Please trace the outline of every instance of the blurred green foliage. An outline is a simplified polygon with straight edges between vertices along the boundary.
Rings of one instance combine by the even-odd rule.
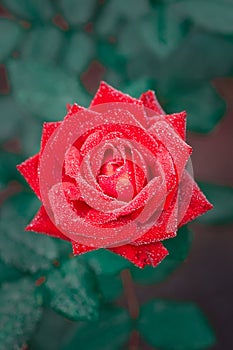
[[[0,74],[4,76],[0,98],[1,121],[0,136],[0,189],[3,197],[8,194],[0,213],[1,224],[0,261],[0,330],[0,349],[20,349],[27,341],[31,350],[122,349],[127,342],[133,329],[139,330],[146,341],[159,349],[201,349],[210,347],[215,340],[211,329],[197,306],[161,300],[150,301],[141,307],[140,319],[132,321],[127,311],[122,308],[113,306],[123,293],[121,270],[129,268],[136,284],[150,284],[162,281],[187,258],[192,236],[186,227],[180,230],[177,237],[165,243],[170,252],[170,256],[155,269],[148,267],[141,271],[122,258],[106,251],[91,252],[74,260],[70,255],[70,248],[67,243],[33,233],[24,233],[24,228],[39,207],[39,203],[15,168],[22,160],[39,150],[42,122],[62,119],[66,112],[66,104],[76,102],[87,107],[100,79],[104,79],[117,88],[137,97],[146,89],[154,89],[165,110],[171,112],[188,110],[188,129],[195,132],[209,133],[224,115],[225,104],[214,88],[215,78],[232,76],[233,68],[233,4],[231,0],[56,0],[21,0],[3,0],[0,5]],[[212,184],[200,184],[216,209],[198,220],[206,224],[217,224],[233,221],[232,189]]]

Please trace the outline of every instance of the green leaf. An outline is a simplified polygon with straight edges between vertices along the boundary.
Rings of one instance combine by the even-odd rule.
[[[201,189],[205,194],[209,201],[214,205],[213,209],[197,219],[198,222],[206,224],[211,224],[213,225],[218,224],[222,224],[231,223],[233,220],[233,188],[231,187],[217,185],[213,184],[204,183],[200,182],[199,185]]]
[[[107,36],[112,35],[118,35],[119,32],[123,30],[125,22],[130,21],[138,21],[140,17],[142,17],[149,12],[149,5],[147,0],[137,0],[137,5],[135,6],[135,0],[128,0],[127,2],[123,0],[113,0],[108,2],[107,2],[102,11],[99,17],[97,22],[96,27],[97,32],[101,35]]]
[[[143,78],[130,82],[132,83],[128,84],[122,88],[122,92],[123,91],[131,96],[136,97],[134,98],[139,98],[141,94],[149,89],[150,89],[150,83],[149,79]]]
[[[59,248],[55,242],[55,240],[49,237],[31,232],[25,232],[24,228],[28,222],[29,217],[36,213],[39,205],[38,201],[34,195],[30,193],[20,193],[6,201],[2,208],[0,217],[1,219],[1,235],[0,256],[3,261],[24,272],[30,272],[34,273],[41,270],[46,270],[52,268],[52,262],[59,257]]]
[[[24,279],[16,282],[3,285],[0,291],[0,298],[1,302],[0,309],[0,327],[1,331],[0,338],[0,347],[2,350],[17,349],[21,348],[24,342],[28,340],[29,337],[34,330],[37,323],[41,316],[41,311],[35,299],[34,292],[34,285],[28,280]]]
[[[182,40],[187,34],[189,29],[185,21],[176,15],[174,11],[168,6],[157,6],[155,11],[150,13],[149,16],[144,18],[141,24],[141,34],[143,42],[160,58],[167,56],[172,53],[172,51],[176,49]]]
[[[29,111],[40,117],[50,121],[62,119],[66,114],[66,103],[73,103],[76,101],[81,105],[87,105],[87,95],[82,90],[77,80],[72,76],[63,71],[59,67],[52,65],[39,63],[32,61],[17,60],[17,61],[8,61],[8,67],[14,95],[21,104]]]
[[[76,350],[78,345],[78,350],[120,350],[122,346],[127,340],[129,336],[131,329],[131,324],[130,319],[128,314],[125,310],[118,308],[106,308],[101,311],[100,319],[96,322],[83,323],[79,323],[73,335],[69,341],[62,347],[62,350]]]
[[[116,46],[111,44],[111,43],[103,41],[99,41],[97,44],[97,51],[98,57],[102,64],[108,68],[109,69],[110,68],[115,72],[120,75],[124,75],[125,71],[126,60],[124,56],[118,51]]]
[[[23,275],[20,272],[11,266],[4,263],[5,262],[0,261],[0,284],[7,281],[7,282],[15,280],[20,278]]]
[[[21,48],[21,57],[24,59],[34,59],[39,61],[48,62],[56,61],[61,49],[64,45],[64,35],[61,30],[54,26],[48,25],[44,26],[40,26],[34,27],[28,32],[27,37],[23,44]]]
[[[95,251],[84,254],[81,258],[84,260],[95,270],[96,274],[111,275],[117,274],[118,273],[122,270],[132,265],[125,259],[107,250],[103,249],[100,249]]]
[[[9,182],[13,180],[22,181],[22,177],[19,173],[16,168],[16,165],[22,162],[23,160],[21,156],[20,155],[9,152],[7,152],[0,150],[0,174],[1,172],[0,185],[1,187],[5,187]]]
[[[195,23],[209,30],[211,30],[225,34],[233,34],[233,4],[232,0],[204,0],[186,0],[179,3],[176,8],[184,15],[191,19]]]
[[[81,32],[74,32],[76,33],[72,34],[67,44],[67,48],[63,54],[64,64],[66,68],[76,73],[81,73],[89,64],[92,58],[94,57],[95,53],[95,49],[93,40],[85,33]]]
[[[157,299],[159,300],[153,300],[142,306],[138,324],[138,328],[144,338],[153,346],[166,350],[195,350],[209,348],[215,344],[215,337],[213,332],[204,316],[200,310],[195,304],[186,302],[183,303]]]
[[[177,111],[186,110],[188,114],[187,123],[187,128],[192,131],[202,133],[207,133],[211,131],[216,125],[224,115],[226,107],[225,103],[222,99],[217,93],[215,89],[209,84],[205,84],[198,87],[193,86],[190,88],[177,88],[170,96],[170,101],[167,101],[166,108],[166,112],[173,113]]]
[[[72,25],[76,25],[83,24],[88,21],[92,14],[95,8],[96,1],[94,0],[85,0],[85,3],[81,0],[60,0],[60,6],[66,20]]]
[[[1,119],[2,119],[0,131],[0,143],[4,142],[11,138],[15,137],[17,135],[18,129],[23,121],[23,113],[14,99],[10,96],[0,96],[0,108],[2,116]]]
[[[108,302],[112,301],[119,297],[122,293],[123,291],[123,287],[121,277],[118,275],[97,275],[97,278],[100,290],[105,300]]]
[[[46,309],[43,313],[42,318],[38,326],[36,331],[33,335],[29,343],[29,350],[45,350],[45,345],[48,350],[56,350],[60,349],[61,344],[65,338],[66,338],[70,331],[73,327],[73,323],[56,313],[50,309]]]
[[[97,319],[98,315],[99,301],[99,293],[94,273],[87,265],[81,264],[77,259],[73,258],[64,263],[60,268],[53,271],[49,274],[45,286],[48,291],[50,296],[49,305],[56,311],[64,315],[68,318],[74,320],[90,320]]]
[[[166,278],[186,259],[190,249],[192,241],[192,236],[191,232],[187,228],[187,226],[183,226],[178,232],[177,236],[175,238],[169,239],[163,242],[170,254],[155,268],[149,266],[144,268],[143,270],[133,267],[131,269],[134,280],[139,283],[146,284],[158,283]]]
[[[140,52],[144,51],[146,47],[147,42],[146,44],[145,36],[143,30],[144,29],[143,24],[143,20],[139,21],[130,21],[125,24],[124,30],[119,33],[119,36],[116,44],[119,52],[126,57],[127,61],[132,59]],[[140,45],[137,44],[140,42]]]
[[[229,76],[232,72],[233,49],[232,40],[223,36],[199,30],[194,27],[190,33],[180,46],[179,49],[174,52],[172,56],[165,59],[158,65],[157,62],[154,66],[154,69],[150,68],[151,72],[151,78],[158,80],[158,90],[163,92],[167,98],[173,93],[175,93],[177,88],[190,89],[200,87],[208,81],[218,77]]]
[[[23,32],[23,28],[17,23],[11,20],[1,18],[0,23],[0,45],[1,49],[0,54],[0,60],[1,62],[11,54],[11,53],[19,42],[22,36]]]
[[[20,125],[18,129],[18,135],[20,139],[22,150],[22,152],[25,158],[30,157],[34,154],[38,153],[40,149],[40,146],[42,130],[43,124],[40,119],[36,118],[32,115],[28,115],[28,113],[25,113],[25,116]]]
[[[21,0],[20,2],[17,0],[2,0],[3,4],[14,14],[20,17],[31,20],[33,19],[35,20],[42,19],[46,20],[50,19],[53,15],[53,8],[50,2],[51,1],[45,0],[36,1],[26,0]]]

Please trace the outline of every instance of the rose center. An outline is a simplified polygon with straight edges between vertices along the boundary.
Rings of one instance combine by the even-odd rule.
[[[129,160],[115,160],[113,159],[103,164],[97,177],[97,180],[101,188],[105,194],[112,197],[122,201],[128,202],[134,198],[139,191],[144,187],[145,183],[145,176],[143,171],[135,164]]]

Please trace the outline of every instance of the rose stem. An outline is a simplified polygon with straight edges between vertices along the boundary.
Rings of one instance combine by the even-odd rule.
[[[139,315],[140,307],[137,296],[135,291],[134,282],[131,273],[129,269],[126,269],[121,272],[121,277],[125,295],[127,302],[128,306],[128,310],[132,320],[136,320],[137,319]],[[131,334],[130,339],[129,350],[137,350],[139,346],[139,334],[138,332],[134,330]]]

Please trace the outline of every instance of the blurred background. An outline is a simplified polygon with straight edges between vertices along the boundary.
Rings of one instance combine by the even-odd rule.
[[[0,249],[0,283],[7,281],[16,281],[23,275],[41,277],[40,271],[48,269],[48,260],[57,261],[52,238],[46,254],[41,253],[45,244],[40,237],[19,237],[18,233],[31,218],[38,208],[39,204],[20,175],[16,171],[15,166],[28,157],[38,152],[43,121],[60,121],[66,113],[66,104],[75,102],[88,107],[101,79],[136,98],[147,89],[154,89],[161,104],[168,113],[184,110],[188,111],[188,142],[194,149],[192,157],[195,178],[215,208],[209,213],[192,223],[189,227],[194,234],[191,248],[185,262],[175,270],[179,263],[173,259],[147,282],[147,278],[135,272],[137,298],[141,304],[151,298],[169,298],[173,300],[196,302],[208,318],[216,333],[217,341],[212,350],[233,350],[232,328],[233,298],[233,91],[233,0],[227,0],[23,0],[5,0],[0,2],[0,163],[1,234]],[[46,323],[41,323],[38,337],[34,336],[20,349],[59,349],[58,344],[52,342],[51,338],[64,331],[61,320],[46,309],[46,319],[55,325],[49,336],[46,332]],[[141,340],[141,349],[156,349],[146,344]],[[68,251],[66,245],[58,251]],[[109,350],[121,348],[109,345]],[[68,344],[66,349],[76,349]]]

